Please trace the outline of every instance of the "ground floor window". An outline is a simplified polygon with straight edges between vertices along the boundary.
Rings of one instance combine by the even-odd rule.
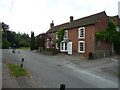
[[[62,42],[60,45],[60,50],[63,51],[67,51],[67,42]]]
[[[49,42],[47,42],[47,48],[49,48]]]
[[[56,44],[56,49],[59,49],[59,47],[57,43]]]
[[[83,53],[85,52],[85,42],[83,41],[79,41],[78,44],[78,52]]]

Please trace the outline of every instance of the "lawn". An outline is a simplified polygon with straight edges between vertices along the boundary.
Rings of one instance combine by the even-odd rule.
[[[28,71],[23,68],[24,69],[19,68],[21,67],[17,65],[10,62],[8,63],[7,64],[7,65],[9,68],[11,74],[17,77],[24,76],[29,76],[29,75]]]
[[[18,48],[17,49],[27,50],[31,48],[29,47],[20,47]]]

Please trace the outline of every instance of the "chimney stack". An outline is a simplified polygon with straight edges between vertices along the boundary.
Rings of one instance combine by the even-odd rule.
[[[54,25],[53,19],[51,24],[50,22],[50,27],[51,29]]]
[[[74,17],[72,16],[70,16],[70,22],[72,22]]]

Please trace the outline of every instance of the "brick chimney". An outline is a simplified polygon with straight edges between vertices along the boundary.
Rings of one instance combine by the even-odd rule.
[[[72,16],[70,16],[70,22],[72,22],[74,17]]]
[[[50,27],[51,29],[54,25],[53,19],[51,24],[50,22]]]

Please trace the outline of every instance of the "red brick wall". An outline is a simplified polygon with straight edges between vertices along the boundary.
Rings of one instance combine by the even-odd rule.
[[[54,32],[54,39],[52,41],[52,33],[50,33],[50,40],[47,40],[46,38],[45,47],[46,49],[47,47],[47,42],[53,41],[55,45],[56,39],[56,32]]]
[[[88,56],[89,51],[90,52],[94,52],[94,25],[89,25],[91,26],[85,26],[85,39],[78,39],[78,28],[76,28],[68,30],[68,41],[72,41],[73,45],[72,43],[72,48],[73,54],[81,55]],[[78,41],[84,41],[85,43],[85,53],[79,53],[78,50]]]
[[[98,22],[96,22],[95,27],[95,33],[98,32],[106,30],[106,29],[108,25],[108,17],[104,14],[103,14],[99,16]],[[99,50],[103,50],[108,49],[108,43],[104,42],[99,43],[102,44],[100,46],[96,44],[98,43],[96,39],[96,36],[95,38],[95,51]]]

